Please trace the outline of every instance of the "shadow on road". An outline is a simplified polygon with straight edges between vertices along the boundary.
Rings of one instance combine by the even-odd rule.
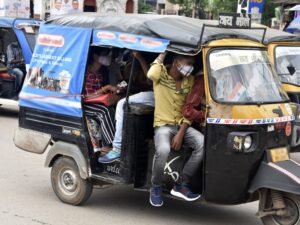
[[[124,185],[123,188],[119,187],[112,187],[110,191],[109,189],[103,190],[95,189],[93,194],[84,207],[91,208],[99,210],[104,209],[109,211],[113,211],[116,215],[121,213],[127,215],[141,218],[145,217],[166,220],[169,224],[172,220],[177,224],[202,224],[209,225],[213,224],[232,225],[238,224],[251,225],[260,224],[260,220],[255,217],[256,207],[252,207],[255,203],[250,205],[232,206],[222,206],[218,205],[193,203],[172,199],[164,198],[164,206],[159,208],[152,207],[149,202],[149,194],[145,192],[141,192],[133,191],[131,187],[124,188]]]
[[[18,115],[19,109],[16,107],[10,107],[0,106],[0,116],[3,117],[9,117],[13,118],[18,117]]]

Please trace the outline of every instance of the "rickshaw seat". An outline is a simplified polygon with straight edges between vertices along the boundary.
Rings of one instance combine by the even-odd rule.
[[[146,105],[139,103],[131,103],[129,104],[130,112],[136,115],[150,115],[154,113],[154,107]]]
[[[10,75],[6,72],[0,72],[0,79],[10,81],[14,81],[15,80],[15,76],[12,76]]]

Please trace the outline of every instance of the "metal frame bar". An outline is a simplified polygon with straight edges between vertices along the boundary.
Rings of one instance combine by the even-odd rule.
[[[136,66],[136,59],[134,56],[133,58],[130,74],[129,80],[127,88],[126,94],[125,109],[127,113],[129,110],[129,97],[130,91],[132,84],[133,80],[133,76],[134,70]]]
[[[214,25],[204,24],[202,28],[201,33],[199,44],[200,46],[202,43],[203,36],[205,29],[205,27],[209,27],[222,29],[235,30],[241,30],[245,29],[246,31],[246,29],[253,30],[263,30],[264,32],[262,36],[262,41],[261,39],[260,43],[264,43],[265,38],[267,30],[267,28],[252,28],[254,27],[248,28],[226,28],[220,27],[216,25]],[[251,38],[250,35],[249,38]],[[247,36],[246,34],[245,36]]]

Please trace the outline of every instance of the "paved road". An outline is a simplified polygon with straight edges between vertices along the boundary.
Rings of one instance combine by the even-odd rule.
[[[148,193],[138,192],[132,191],[131,186],[117,186],[105,189],[95,189],[90,199],[85,206],[79,207],[70,206],[62,203],[57,199],[52,190],[50,180],[50,169],[43,167],[44,160],[45,156],[23,152],[15,147],[12,140],[14,131],[18,122],[16,109],[0,107],[0,221],[0,225],[117,225],[187,225],[191,224],[204,225],[254,225],[262,223],[254,215],[257,208],[257,203],[234,206],[198,205],[166,198],[164,207],[160,208],[154,208],[149,205],[148,200]]]

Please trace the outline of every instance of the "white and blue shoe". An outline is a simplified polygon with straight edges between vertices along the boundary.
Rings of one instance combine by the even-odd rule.
[[[98,162],[101,163],[111,163],[115,161],[120,159],[121,153],[113,150],[110,151],[105,155],[101,157],[98,158]]]

